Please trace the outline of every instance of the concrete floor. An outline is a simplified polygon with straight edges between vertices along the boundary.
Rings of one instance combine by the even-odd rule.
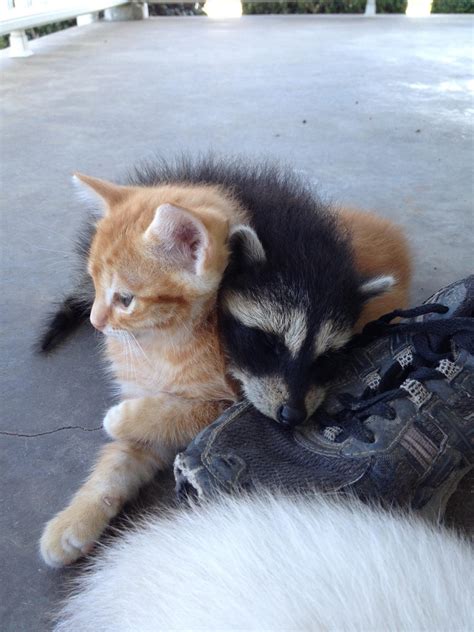
[[[179,151],[215,150],[281,158],[319,183],[321,192],[339,202],[373,208],[407,226],[416,256],[414,303],[427,296],[437,288],[472,271],[473,210],[472,205],[473,112],[471,64],[472,20],[467,16],[432,17],[428,19],[294,16],[261,16],[233,22],[212,22],[205,18],[169,18],[130,23],[99,23],[58,33],[34,43],[35,56],[28,59],[0,59],[3,92],[2,139],[2,321],[3,398],[1,427],[1,560],[0,629],[4,632],[47,631],[49,614],[69,572],[61,573],[47,569],[37,555],[37,543],[44,522],[63,506],[86,473],[104,436],[98,426],[111,400],[93,335],[85,329],[51,358],[37,357],[31,350],[41,320],[53,300],[67,287],[72,266],[71,243],[81,219],[81,207],[73,198],[69,176],[75,170],[112,179],[136,160],[155,152],[172,157]]]

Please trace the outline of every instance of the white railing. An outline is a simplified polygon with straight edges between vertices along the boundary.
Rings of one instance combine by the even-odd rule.
[[[68,3],[62,2],[53,2],[50,0],[25,0],[21,3],[17,0],[13,4],[13,0],[9,0],[10,7],[5,11],[0,11],[0,34],[4,34],[9,33],[13,30],[31,28],[54,22],[57,22],[73,18],[85,14],[95,13],[111,7],[124,4],[129,0],[85,0]]]
[[[10,42],[9,55],[15,57],[24,57],[32,54],[29,49],[25,30],[43,25],[71,19],[76,19],[78,26],[88,24],[98,19],[99,12],[105,11],[105,20],[142,19],[148,17],[148,3],[163,4],[174,0],[0,0],[0,36],[10,34]],[[414,16],[430,15],[431,0],[408,0],[407,15]],[[366,0],[365,16],[376,16],[376,0]],[[213,0],[214,4],[223,3],[231,0]],[[275,0],[259,0],[265,2],[270,2]],[[252,2],[258,0],[248,0]]]
[[[78,25],[89,23],[96,19],[99,12],[105,10],[112,10],[116,7],[127,7],[135,12],[130,14],[130,18],[137,17],[137,10],[142,13],[142,18],[147,16],[146,3],[139,3],[133,7],[128,0],[0,0],[0,35],[10,34],[10,55],[16,57],[24,57],[32,54],[28,48],[25,30],[43,25],[76,18]]]

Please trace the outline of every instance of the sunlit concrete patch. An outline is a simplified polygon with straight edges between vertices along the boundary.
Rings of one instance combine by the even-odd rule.
[[[459,79],[455,80],[448,80],[430,84],[418,82],[401,84],[415,91],[424,91],[436,93],[465,93],[469,95],[474,95],[474,80],[470,79],[462,80]]]
[[[466,133],[472,133],[469,129],[472,125],[474,86],[474,81],[469,78],[443,79],[444,80],[428,83],[420,81],[408,82],[401,81],[396,83],[399,87],[397,98],[399,102],[411,103],[414,113],[421,114],[429,119],[438,121],[443,120],[466,124],[470,126],[464,131],[460,131],[460,136],[466,137]]]

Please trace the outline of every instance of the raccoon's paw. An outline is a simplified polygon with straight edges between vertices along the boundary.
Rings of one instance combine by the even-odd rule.
[[[109,436],[113,439],[120,439],[121,437],[120,429],[126,421],[127,417],[126,410],[128,402],[123,402],[110,408],[104,417],[103,424],[104,429]]]
[[[51,567],[59,567],[69,564],[86,555],[90,552],[107,524],[108,520],[102,511],[91,505],[78,507],[71,505],[61,512],[48,522],[43,532],[40,542],[40,552],[45,562]]]

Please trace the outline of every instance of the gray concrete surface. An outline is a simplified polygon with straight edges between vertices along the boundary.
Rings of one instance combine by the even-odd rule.
[[[49,630],[49,614],[71,571],[61,573],[47,569],[37,555],[37,543],[44,522],[63,506],[87,471],[104,436],[97,428],[111,399],[92,332],[84,330],[52,357],[42,359],[31,352],[41,319],[57,295],[68,286],[72,265],[71,244],[83,213],[72,193],[69,177],[74,170],[111,178],[137,160],[154,152],[171,157],[181,150],[214,150],[276,157],[287,161],[319,183],[322,193],[338,201],[375,209],[407,226],[416,260],[414,302],[425,297],[440,286],[472,271],[472,86],[471,66],[472,22],[468,16],[433,17],[428,19],[264,16],[232,22],[212,22],[204,18],[172,18],[126,23],[99,23],[62,32],[33,43],[36,55],[29,59],[0,59],[2,78],[2,320],[1,511],[0,629],[4,632]]]

